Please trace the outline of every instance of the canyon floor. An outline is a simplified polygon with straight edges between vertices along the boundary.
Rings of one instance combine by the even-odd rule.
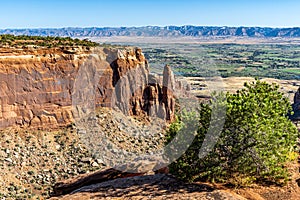
[[[192,94],[201,98],[202,97],[208,97],[214,91],[227,91],[232,93],[243,88],[245,82],[251,83],[251,82],[255,81],[255,78],[249,77],[229,77],[225,78],[217,77],[207,77],[209,78],[201,77],[184,77],[191,86],[191,90]],[[279,90],[284,93],[286,97],[288,97],[291,103],[293,103],[294,99],[293,100],[294,96],[295,93],[298,89],[300,85],[300,80],[283,80],[271,78],[262,78],[261,81],[265,81],[270,84],[274,83],[280,85]]]

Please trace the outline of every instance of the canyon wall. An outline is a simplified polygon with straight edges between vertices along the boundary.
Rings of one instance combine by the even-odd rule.
[[[43,128],[56,128],[70,124],[78,117],[78,113],[84,111],[92,110],[98,107],[110,107],[118,109],[128,115],[138,115],[145,114],[158,116],[167,120],[172,120],[174,116],[175,101],[173,93],[174,77],[171,71],[170,67],[166,66],[162,81],[149,74],[149,66],[140,48],[111,48],[99,47],[91,49],[87,47],[53,48],[51,49],[43,48],[28,47],[23,49],[6,48],[2,48],[0,52],[0,128],[16,125],[24,127]]]

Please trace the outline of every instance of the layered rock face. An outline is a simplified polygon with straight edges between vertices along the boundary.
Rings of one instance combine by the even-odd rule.
[[[171,66],[165,65],[163,73],[163,77],[159,77],[154,75],[150,75],[149,78],[149,85],[145,88],[144,93],[144,99],[146,100],[144,103],[144,110],[146,111],[149,116],[156,116],[160,118],[169,120],[173,120],[174,116],[175,108],[175,100],[174,96],[175,84],[175,79],[172,71],[170,67]]]
[[[0,56],[0,128],[3,128],[14,125],[48,128],[55,128],[69,124],[80,115],[80,112],[87,112],[98,107],[113,107],[118,109],[128,115],[139,115],[145,113],[163,118],[169,120],[174,119],[174,109],[175,103],[174,96],[172,92],[174,84],[174,77],[169,67],[164,68],[163,87],[159,80],[149,74],[148,64],[141,50],[137,48],[126,48],[121,50],[101,47],[91,49],[85,48],[27,49],[18,50],[14,49],[1,49]]]

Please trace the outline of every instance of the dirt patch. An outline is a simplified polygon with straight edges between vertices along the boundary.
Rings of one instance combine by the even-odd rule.
[[[245,82],[249,83],[255,81],[255,79],[251,77],[230,77],[226,78],[214,77],[207,78],[199,77],[187,77],[186,80],[191,84],[192,88],[192,93],[197,96],[210,96],[212,91],[216,90],[219,91],[227,91],[233,93],[237,91],[238,90],[243,88]],[[298,80],[282,80],[270,78],[264,78],[260,81],[265,81],[270,84],[275,83],[279,85],[280,87],[280,91],[281,91],[289,98],[292,103],[293,101],[294,95],[295,93],[298,89],[300,85],[300,81]]]

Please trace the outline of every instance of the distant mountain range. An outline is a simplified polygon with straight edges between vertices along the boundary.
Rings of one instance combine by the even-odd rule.
[[[300,37],[300,27],[290,28],[278,28],[256,27],[220,27],[198,26],[189,26],[169,26],[161,27],[155,26],[133,27],[122,27],[118,28],[110,27],[99,28],[95,27],[87,28],[52,28],[30,29],[0,29],[0,34],[27,35],[54,36],[84,37],[100,37],[123,36],[134,36],[157,37],[176,37],[191,36],[195,37],[218,36],[234,36],[257,37]]]

